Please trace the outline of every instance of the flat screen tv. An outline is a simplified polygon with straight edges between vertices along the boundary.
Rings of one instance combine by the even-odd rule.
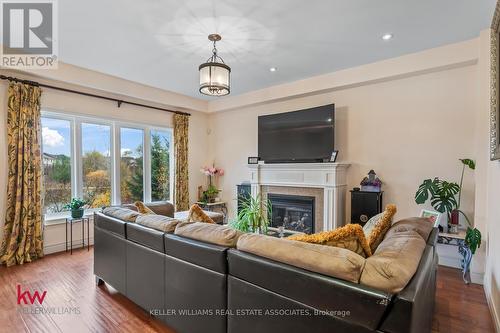
[[[266,163],[309,162],[318,162],[329,161],[334,147],[334,127],[335,119],[334,115],[335,111],[334,104],[291,112],[269,115],[259,116],[258,121],[258,157]]]

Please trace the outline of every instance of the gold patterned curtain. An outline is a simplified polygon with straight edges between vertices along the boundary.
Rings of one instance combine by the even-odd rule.
[[[0,249],[0,261],[8,266],[30,262],[43,256],[42,193],[42,175],[40,138],[41,124],[40,106],[41,88],[34,86],[17,83],[11,83],[8,90],[7,128],[8,142],[8,172],[6,213],[2,245]]]
[[[188,210],[189,206],[189,190],[188,167],[188,138],[189,116],[181,114],[174,114],[174,141],[175,175],[175,203],[176,211],[181,211]]]

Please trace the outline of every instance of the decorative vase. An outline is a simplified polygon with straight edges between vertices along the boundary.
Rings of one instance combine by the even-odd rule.
[[[82,218],[84,214],[84,209],[82,208],[78,208],[80,209],[72,209],[71,212],[71,217],[75,219]]]
[[[457,210],[452,210],[450,213],[449,225],[448,226],[449,233],[457,234],[458,233],[459,219],[459,211]]]

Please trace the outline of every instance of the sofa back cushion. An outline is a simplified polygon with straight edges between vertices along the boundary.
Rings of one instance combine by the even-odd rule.
[[[276,261],[284,263],[318,273],[356,283],[358,283],[365,261],[363,257],[349,250],[343,248],[328,246],[277,238],[269,236],[253,234],[244,234],[239,239],[237,245],[238,250],[250,253]]]
[[[426,243],[418,233],[410,230],[396,233],[382,241],[375,252],[371,257],[366,259],[365,265],[361,274],[360,283],[371,287],[391,293],[397,293],[403,289],[408,283],[415,273],[426,245]]]
[[[107,207],[103,209],[103,214],[122,220],[126,222],[135,222],[137,217],[141,215],[141,214],[136,211],[127,208],[117,207]]]
[[[237,240],[243,233],[227,226],[219,225],[214,223],[194,222],[195,223],[187,222],[182,222],[177,225],[175,229],[175,234],[181,236],[209,243],[232,248],[236,247]]]
[[[182,222],[173,218],[161,215],[151,214],[146,215],[141,215],[137,217],[135,223],[142,225],[146,227],[154,229],[168,233],[173,233],[178,223]]]
[[[433,229],[433,223],[428,220],[429,219],[416,217],[412,217],[410,218],[402,219],[392,224],[392,225],[385,235],[385,239],[391,237],[397,233],[409,231],[414,231],[418,233],[422,237],[424,241],[428,240],[429,236]]]

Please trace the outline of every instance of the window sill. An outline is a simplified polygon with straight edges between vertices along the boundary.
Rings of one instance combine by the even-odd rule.
[[[70,215],[68,214],[60,214],[62,215],[56,214],[58,215],[49,216],[44,218],[44,225],[47,226],[52,226],[66,223],[66,218],[70,217]],[[94,209],[96,210],[86,210],[84,216],[84,217],[89,217],[92,222],[93,218],[94,211],[99,211],[99,209]]]

